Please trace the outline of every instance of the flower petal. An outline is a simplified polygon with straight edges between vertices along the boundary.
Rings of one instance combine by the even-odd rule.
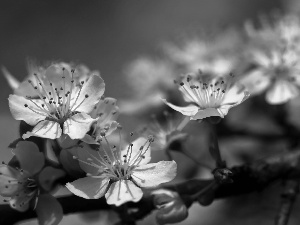
[[[41,110],[42,106],[41,108],[37,107],[34,103],[38,104],[36,105],[41,105],[42,100],[32,100],[32,102],[29,100],[21,96],[14,95],[10,95],[8,99],[9,100],[9,104],[10,110],[13,116],[16,120],[23,120],[28,124],[33,126],[38,123],[38,122],[43,120],[47,117],[47,113]],[[26,105],[27,107],[24,106]]]
[[[70,183],[67,183],[66,186],[72,193],[80,197],[87,199],[98,199],[103,196],[106,192],[109,184],[110,179],[108,178],[104,178],[84,177],[86,178],[81,178]]]
[[[176,175],[177,171],[177,165],[175,161],[161,161],[157,163],[151,163],[146,165],[142,165],[135,168],[132,173],[132,177],[137,184],[142,187],[154,187],[162,183],[168,182],[174,179]]]
[[[78,157],[79,161],[79,165],[81,169],[85,171],[85,172],[93,175],[97,175],[103,170],[100,162],[102,158],[102,162],[103,161],[103,157],[104,155],[98,151],[93,150],[88,144],[84,143],[80,144],[82,145],[81,147],[77,147],[69,150],[71,151],[69,152],[74,152],[74,155]],[[100,165],[96,167],[97,166],[91,166],[91,164],[98,165]]]
[[[63,125],[63,133],[69,135],[71,139],[80,139],[84,137],[86,133],[90,130],[91,124],[98,120],[96,119],[91,118],[88,114],[84,113],[77,113],[66,120]]]
[[[61,63],[59,64],[54,64],[48,67],[45,72],[44,81],[44,89],[45,87],[47,91],[48,87],[50,92],[51,90],[50,84],[51,82],[54,87],[58,88],[63,86],[65,89],[66,90],[70,90],[71,84],[72,86],[71,79],[71,73],[69,65],[68,65]]]
[[[91,136],[87,134],[85,134],[85,136],[80,140],[88,144],[92,144],[99,145],[99,143]]]
[[[181,113],[186,116],[193,116],[198,112],[199,108],[198,106],[193,105],[189,105],[185,107],[182,107],[176,106],[168,102],[164,99],[162,99],[163,102],[170,107],[175,110]]]
[[[20,167],[31,175],[33,175],[37,173],[41,170],[44,165],[45,161],[44,155],[41,151],[40,153],[37,145],[32,142],[26,141],[19,141],[17,145],[16,149],[13,150],[13,152],[16,156],[20,164]]]
[[[249,92],[254,95],[259,94],[268,88],[271,83],[271,77],[262,69],[258,69],[252,72],[251,72],[243,78],[240,81],[240,83],[244,85]]]
[[[95,105],[100,99],[104,92],[105,88],[105,84],[103,80],[100,76],[96,75],[92,75],[88,80],[83,86],[80,92],[80,94],[77,100],[75,105],[72,107],[72,111],[77,111],[81,112],[90,113],[93,109]],[[85,97],[88,96],[87,98]]]
[[[28,133],[23,134],[22,138],[25,139],[26,139],[32,136],[35,136],[43,138],[54,139],[59,138],[61,135],[62,131],[59,124],[57,122],[45,120],[40,122],[33,128],[34,129],[30,132],[26,132]]]
[[[39,183],[42,187],[45,190],[49,192],[49,191],[53,190],[54,187],[55,189],[55,185],[54,183],[57,179],[62,178],[66,174],[63,170],[54,168],[49,166],[48,166],[44,168],[39,175]]]
[[[196,115],[191,117],[191,120],[198,120],[213,116],[218,116],[223,118],[225,116],[219,112],[217,108],[205,108],[207,109],[199,110]]]
[[[236,105],[241,103],[247,99],[250,95],[248,91],[245,90],[245,87],[238,84],[235,84],[235,85],[231,87],[225,95],[223,100],[221,104],[221,106],[224,105]]]
[[[115,120],[117,119],[119,110],[118,106],[116,106],[116,99],[108,97],[107,98],[101,99],[100,100],[96,105],[90,114],[92,118],[98,118],[99,116],[98,123],[103,123],[103,124],[110,121]]]
[[[294,84],[288,81],[280,79],[279,81],[278,79],[267,93],[266,95],[266,99],[269,104],[282,104],[299,95],[299,91],[298,87]]]
[[[121,157],[125,155],[127,155],[127,159],[131,160],[130,161],[129,164],[132,165],[139,155],[140,156],[141,156],[141,152],[143,153],[143,157],[140,162],[139,160],[139,165],[147,164],[151,159],[151,153],[150,146],[146,152],[146,148],[147,148],[149,143],[147,139],[143,137],[139,137],[139,138],[132,142],[132,147],[129,146],[131,145],[126,146],[126,148],[125,149],[121,151]]]
[[[15,90],[20,86],[20,81],[17,80],[6,68],[2,66],[1,69],[2,72],[7,81],[7,82],[12,89]]]
[[[128,180],[121,180],[116,182],[115,182],[111,185],[109,189],[105,195],[107,202],[107,204],[112,204],[118,206],[119,206],[124,203],[130,201],[137,202],[142,198],[143,194],[142,190],[133,183],[132,181]]]
[[[43,194],[38,196],[38,201],[36,209],[37,217],[38,215],[38,220],[40,225],[58,225],[62,219],[63,217],[63,211],[62,207],[55,197],[54,197],[49,194]]]
[[[23,212],[29,209],[29,204],[31,200],[35,197],[35,193],[31,194],[22,194],[19,196],[15,196],[9,200],[9,203],[12,208],[18,211]]]
[[[17,170],[9,166],[5,165],[0,165],[0,195],[4,197],[9,197],[15,195],[22,187],[22,185],[18,184],[18,183],[14,181],[17,180],[22,176],[20,172]],[[13,181],[15,182],[10,182]]]
[[[79,165],[79,162],[73,158],[73,151],[71,150],[64,149],[62,150],[61,150],[59,158],[60,162],[62,165],[64,169],[70,176],[78,178],[80,177],[84,177],[85,175],[84,171],[83,171]],[[77,157],[77,154],[76,155]]]

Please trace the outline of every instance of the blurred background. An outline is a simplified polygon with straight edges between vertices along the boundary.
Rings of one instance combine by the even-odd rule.
[[[247,20],[257,21],[259,16],[277,12],[283,13],[292,9],[297,11],[296,5],[300,5],[297,1],[263,0],[169,0],[157,1],[135,0],[119,1],[115,0],[105,1],[53,0],[49,1],[43,0],[1,0],[0,5],[0,65],[5,66],[17,79],[22,80],[27,76],[26,62],[28,58],[34,59],[41,63],[58,60],[85,64],[92,70],[99,70],[106,83],[106,90],[105,95],[119,99],[127,99],[132,97],[129,77],[124,75],[126,66],[134,60],[141,56],[161,57],[163,44],[182,40],[190,36],[193,37],[206,30],[230,28],[241,28]],[[259,195],[253,194],[241,198],[231,199],[226,204],[222,201],[214,202],[212,206],[204,208],[199,206],[193,206],[190,212],[190,217],[181,224],[194,224],[195,219],[199,225],[221,224],[273,224],[273,219],[276,212],[276,206],[278,199],[274,199],[269,193],[263,200]],[[12,119],[7,102],[8,95],[12,92],[3,76],[0,76],[0,144],[0,159],[7,162],[11,156],[7,145],[18,136],[18,122]],[[106,224],[111,215],[97,213],[86,217],[68,216],[60,224]],[[126,128],[127,124],[130,129],[134,129],[133,123],[140,119],[128,116],[121,116],[120,121]],[[150,217],[138,224],[153,224],[153,217]],[[245,199],[251,201],[244,207],[233,207],[237,204],[240,205]],[[29,222],[25,224],[36,224],[36,222]],[[104,220],[99,223],[99,218]]]

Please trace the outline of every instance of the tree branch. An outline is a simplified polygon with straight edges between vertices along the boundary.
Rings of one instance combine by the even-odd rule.
[[[219,184],[214,190],[215,199],[244,194],[263,190],[265,188],[274,181],[284,179],[292,179],[300,177],[300,170],[295,163],[300,155],[300,151],[294,151],[282,155],[270,158],[250,164],[233,167],[230,169],[233,173],[232,178],[234,182],[229,184]],[[88,200],[75,196],[63,197],[57,198],[64,210],[64,214],[77,213],[98,210],[114,210],[121,215],[133,221],[140,220],[152,212],[155,208],[152,200],[152,196],[146,194],[141,201],[137,203],[130,202],[121,207],[116,207],[106,204],[105,197],[97,200]],[[185,199],[197,193],[210,184],[214,180],[190,180],[185,182],[173,185],[164,186],[164,188],[170,189],[178,192],[181,197]],[[21,213],[12,209],[7,205],[0,205],[0,209],[1,215],[0,220],[0,224],[13,224],[19,221],[36,218],[36,215],[34,211],[29,211]]]

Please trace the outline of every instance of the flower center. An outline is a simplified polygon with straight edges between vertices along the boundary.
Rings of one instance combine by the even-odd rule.
[[[153,141],[153,137],[148,138],[143,145],[137,147],[130,144],[126,150],[121,151],[121,140],[120,142],[119,149],[115,146],[110,147],[110,145],[106,137],[102,136],[101,142],[106,142],[104,147],[104,143],[100,143],[100,146],[98,150],[94,150],[83,148],[82,151],[86,151],[87,157],[84,159],[74,156],[73,158],[86,165],[96,168],[98,172],[94,174],[87,174],[87,176],[95,177],[100,178],[108,178],[113,181],[122,180],[127,180],[131,178],[131,174],[134,168],[140,164],[145,157],[145,155],[149,149],[151,144]],[[140,149],[137,151],[133,151],[133,147]],[[122,155],[121,156],[121,152],[126,154]]]
[[[187,76],[186,81],[184,79],[183,81],[179,83],[181,91],[191,100],[195,103],[201,108],[199,109],[212,108],[218,108],[221,104],[224,98],[225,94],[227,90],[230,85],[227,83],[221,78],[220,78],[216,80],[214,79],[209,82],[205,82],[200,80],[200,78],[193,80],[192,76]]]
[[[17,201],[19,205],[14,204],[13,202],[12,207],[22,207],[26,204],[32,199],[36,197],[38,192],[38,186],[35,180],[31,178],[26,178],[22,177],[25,173],[22,169],[16,168],[20,174],[21,178],[17,179],[14,177],[6,176],[7,178],[7,183],[5,186],[6,189],[15,188],[15,185],[19,186],[17,187],[18,191],[13,195],[9,196],[11,200],[12,199],[18,199],[22,200],[21,202]],[[9,202],[10,201],[6,199],[2,200],[5,202]],[[0,175],[4,176],[6,175],[2,174]]]
[[[46,79],[41,79],[38,74],[34,74],[35,79],[35,83],[31,80],[27,80],[32,87],[40,100],[39,102],[35,97],[30,96],[26,96],[26,99],[33,103],[36,107],[35,109],[27,104],[23,105],[30,110],[40,115],[45,116],[49,120],[55,121],[61,124],[67,119],[75,113],[77,109],[89,96],[86,94],[81,102],[79,102],[79,97],[82,93],[81,92],[85,81],[81,81],[77,86],[75,83],[73,78],[74,74],[74,70],[71,70],[71,77],[66,75],[65,74],[65,68],[62,68],[61,82],[57,82],[53,83]]]

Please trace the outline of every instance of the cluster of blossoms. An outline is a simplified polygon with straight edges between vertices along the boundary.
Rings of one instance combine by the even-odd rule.
[[[36,209],[40,224],[57,224],[62,220],[63,210],[53,194],[63,185],[75,195],[88,199],[98,199],[105,195],[108,204],[120,205],[130,201],[137,202],[143,197],[143,188],[152,188],[175,179],[177,168],[175,161],[161,161],[157,163],[150,163],[151,145],[155,139],[151,136],[145,138],[141,137],[125,146],[121,137],[121,126],[116,120],[119,114],[119,108],[116,104],[116,100],[109,97],[104,97],[105,84],[98,72],[91,72],[83,65],[75,67],[66,63],[55,63],[46,68],[30,66],[30,74],[27,80],[19,83],[6,69],[2,69],[14,93],[9,98],[9,106],[13,117],[17,120],[24,121],[30,128],[23,133],[21,138],[11,145],[14,156],[8,164],[3,163],[0,169],[0,193],[12,208],[22,212],[31,209]],[[120,138],[118,144],[114,145],[108,140],[108,136],[113,135],[118,129]],[[36,145],[34,140],[40,140]],[[35,137],[40,139],[31,139]]]
[[[13,158],[0,166],[0,193],[13,209],[23,212],[29,209],[36,210],[40,224],[58,224],[63,216],[63,209],[54,196],[60,187],[68,189],[72,194],[87,199],[97,199],[105,197],[107,204],[119,206],[128,202],[139,202],[145,194],[145,189],[150,189],[154,200],[154,204],[159,210],[156,217],[159,224],[178,222],[186,218],[188,214],[187,208],[190,203],[174,190],[159,189],[161,184],[172,181],[177,175],[177,164],[173,160],[151,163],[151,150],[164,150],[171,160],[170,149],[185,154],[182,147],[188,135],[182,131],[189,122],[205,120],[212,123],[217,123],[226,116],[231,108],[237,106],[253,95],[266,91],[266,101],[271,104],[281,104],[298,97],[300,83],[299,74],[300,70],[299,57],[300,23],[297,17],[285,17],[272,25],[265,24],[261,29],[256,29],[249,23],[246,27],[247,45],[242,52],[241,47],[242,41],[236,32],[230,32],[220,39],[216,39],[216,43],[191,41],[182,49],[169,45],[167,49],[168,60],[152,62],[146,58],[132,64],[127,72],[135,82],[134,88],[141,103],[131,102],[123,102],[121,109],[117,106],[116,99],[104,96],[105,84],[98,71],[91,71],[83,65],[76,66],[66,63],[54,63],[47,67],[29,66],[29,77],[24,81],[19,83],[4,67],[2,71],[14,91],[8,98],[10,111],[14,119],[21,121],[20,129],[25,124],[27,130],[21,129],[21,137],[11,144]],[[180,113],[181,118],[172,117],[168,112],[164,113],[165,123],[161,123],[156,119],[142,131],[140,136],[127,142],[122,139],[122,127],[117,121],[120,111],[129,113],[147,111],[147,106],[156,106],[163,102],[168,107]],[[213,133],[210,145],[210,153],[216,162],[216,167],[212,172],[218,184],[233,181],[229,178],[231,172],[221,158],[217,140]],[[175,98],[171,99],[167,92],[174,86],[170,81],[176,69],[192,72],[174,80],[183,99],[190,105],[180,107],[180,100],[173,104]]]

